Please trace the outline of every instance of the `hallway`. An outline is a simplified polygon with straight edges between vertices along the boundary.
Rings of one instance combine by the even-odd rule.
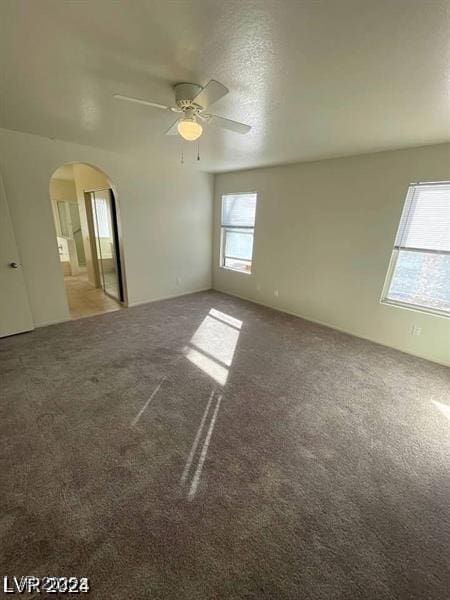
[[[122,308],[120,304],[112,298],[106,295],[101,288],[94,288],[88,281],[86,273],[76,276],[67,276],[64,279],[71,319],[75,319],[118,310]]]

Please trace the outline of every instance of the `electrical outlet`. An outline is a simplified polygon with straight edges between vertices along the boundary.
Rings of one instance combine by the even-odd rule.
[[[179,285],[181,284],[181,278],[182,277],[178,276],[176,278],[176,284]]]
[[[256,286],[257,291],[261,291],[261,285],[259,282]]]
[[[420,336],[421,334],[422,328],[419,326],[414,324],[411,329],[411,335],[416,336]]]
[[[273,291],[275,297],[279,297],[279,292],[276,288],[274,291],[274,293]]]

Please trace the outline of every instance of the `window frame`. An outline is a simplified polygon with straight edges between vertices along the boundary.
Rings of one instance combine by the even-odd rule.
[[[419,186],[427,186],[449,185],[450,181],[442,181],[432,182],[428,181],[426,182],[420,182],[410,183],[408,189],[394,239],[394,243],[385,280],[380,299],[381,304],[414,311],[443,317],[450,318],[450,310],[443,310],[435,307],[407,302],[390,298],[388,296],[395,272],[399,256],[402,248],[396,244],[400,229],[403,224],[404,213],[410,208],[414,194],[415,189]],[[449,256],[450,252],[417,248],[408,248],[403,251],[431,254],[444,255]]]
[[[254,257],[253,259],[254,249],[256,218],[256,208],[258,204],[258,193],[255,191],[248,191],[246,192],[230,192],[222,193],[220,199],[220,220],[219,224],[220,230],[220,243],[219,264],[219,268],[246,275],[252,275],[254,263]],[[222,224],[223,206],[224,197],[229,196],[248,196],[246,195],[256,196],[255,218],[253,227],[224,225]],[[225,256],[225,250],[226,238],[227,232],[235,232],[242,229],[242,233],[248,233],[248,235],[252,235],[252,254],[249,260],[237,257]],[[229,266],[225,264],[226,259],[230,259],[249,263],[250,270],[247,271]]]

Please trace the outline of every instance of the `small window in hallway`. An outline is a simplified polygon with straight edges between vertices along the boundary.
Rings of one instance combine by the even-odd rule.
[[[440,183],[427,183],[410,185],[396,238],[390,267],[382,300],[383,302],[435,313],[450,317],[450,181]]]
[[[220,266],[226,268],[250,274],[252,269],[253,246],[257,195],[256,193],[241,193],[237,194],[227,194],[222,196],[221,219],[221,249]]]

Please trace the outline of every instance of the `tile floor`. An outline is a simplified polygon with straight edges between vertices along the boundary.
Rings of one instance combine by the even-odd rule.
[[[87,278],[87,274],[83,274],[76,276],[71,276],[65,277],[65,286],[68,300],[70,315],[72,319],[76,319],[112,311],[118,310],[122,307],[118,302],[104,293],[102,289],[93,287],[89,282]]]

